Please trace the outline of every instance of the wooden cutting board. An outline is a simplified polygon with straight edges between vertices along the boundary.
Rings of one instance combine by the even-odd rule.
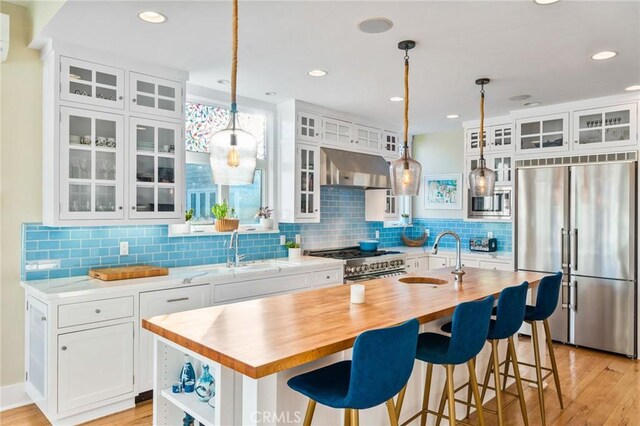
[[[121,267],[101,269],[93,269],[89,271],[89,276],[105,281],[139,278],[168,275],[168,268],[146,265],[140,265],[138,266]]]

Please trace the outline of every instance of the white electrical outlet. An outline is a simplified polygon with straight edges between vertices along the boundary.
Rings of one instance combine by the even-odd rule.
[[[280,235],[280,245],[284,245],[286,242],[286,236],[284,235]]]
[[[375,232],[375,238],[378,239],[380,237],[380,233],[377,229]]]
[[[129,246],[127,241],[121,241],[119,247],[119,252],[121,256],[128,255],[129,253]]]
[[[296,234],[295,237],[295,242],[298,244],[302,243],[301,242],[301,236],[300,234]]]
[[[428,238],[430,236],[430,232],[429,229],[425,229],[425,233]]]

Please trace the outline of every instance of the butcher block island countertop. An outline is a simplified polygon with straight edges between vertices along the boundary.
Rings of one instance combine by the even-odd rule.
[[[365,303],[360,305],[350,304],[350,286],[348,285],[278,296],[154,317],[142,320],[144,328],[174,343],[254,379],[260,378],[313,361],[352,347],[355,338],[365,330],[387,327],[415,318],[424,323],[450,315],[458,304],[483,298],[489,295],[498,296],[502,289],[526,281],[533,287],[537,286],[544,273],[500,271],[472,268],[466,268],[461,290],[455,290],[450,268],[442,268],[423,274],[411,274],[362,282],[366,287]],[[448,284],[436,286],[427,284],[405,284],[398,280],[412,276],[425,276],[446,280]]]

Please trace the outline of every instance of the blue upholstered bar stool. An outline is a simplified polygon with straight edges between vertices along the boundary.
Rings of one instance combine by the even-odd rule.
[[[475,370],[474,357],[482,350],[488,334],[491,312],[494,302],[493,296],[489,296],[479,301],[462,303],[457,306],[453,314],[451,336],[428,332],[419,335],[416,358],[427,363],[427,369],[424,392],[422,410],[404,423],[405,424],[421,415],[421,425],[425,426],[428,414],[439,414],[428,409],[429,397],[434,364],[443,365],[446,370],[446,388],[447,388],[450,425],[456,425],[453,373],[455,365],[467,363],[471,385],[478,410],[480,424],[484,426],[484,420]]]
[[[534,349],[534,365],[523,362],[519,364],[530,367],[534,367],[536,371],[536,380],[533,382],[537,384],[542,423],[546,426],[546,418],[545,414],[543,382],[549,375],[553,375],[556,389],[561,409],[563,408],[563,402],[558,372],[548,319],[554,312],[557,306],[562,282],[562,271],[552,275],[546,276],[541,280],[537,289],[537,294],[535,306],[527,305],[525,313],[525,321],[531,325],[531,330]],[[537,331],[537,322],[542,322],[544,327],[546,344],[548,348],[552,368],[542,367],[540,359],[540,354],[539,341]],[[541,370],[545,370],[547,374],[543,376]],[[507,375],[504,376],[506,381]],[[522,379],[529,382],[530,380]]]
[[[393,398],[406,384],[412,372],[416,351],[419,327],[418,321],[414,319],[399,325],[389,328],[366,331],[357,337],[353,347],[352,360],[343,361],[293,377],[287,382],[290,387],[308,397],[309,401],[303,425],[310,425],[317,403],[334,408],[345,409],[345,424],[358,426],[359,422],[358,410],[370,408],[386,402],[391,426],[398,426]]]
[[[489,386],[489,380],[492,372],[494,377],[497,407],[496,411],[499,426],[504,424],[503,405],[503,392],[500,386],[500,367],[498,345],[500,340],[507,339],[508,343],[508,357],[506,363],[512,362],[516,382],[521,411],[525,425],[528,425],[528,420],[522,384],[513,337],[522,326],[525,316],[526,299],[529,283],[525,281],[519,285],[506,288],[501,292],[497,305],[493,312],[496,316],[495,320],[491,318],[487,339],[492,349],[482,386],[481,401],[484,401],[486,391]],[[471,386],[469,385],[467,397],[467,416],[469,415]],[[451,333],[452,323],[448,323],[441,327],[442,331]],[[439,417],[444,409],[444,398],[440,402]],[[458,388],[455,392],[467,386],[466,384]]]

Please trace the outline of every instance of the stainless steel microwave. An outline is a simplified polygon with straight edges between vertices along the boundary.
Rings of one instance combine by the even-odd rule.
[[[468,195],[468,218],[486,218],[507,219],[511,217],[511,189],[504,189],[496,188],[492,197],[472,197],[469,189]]]

